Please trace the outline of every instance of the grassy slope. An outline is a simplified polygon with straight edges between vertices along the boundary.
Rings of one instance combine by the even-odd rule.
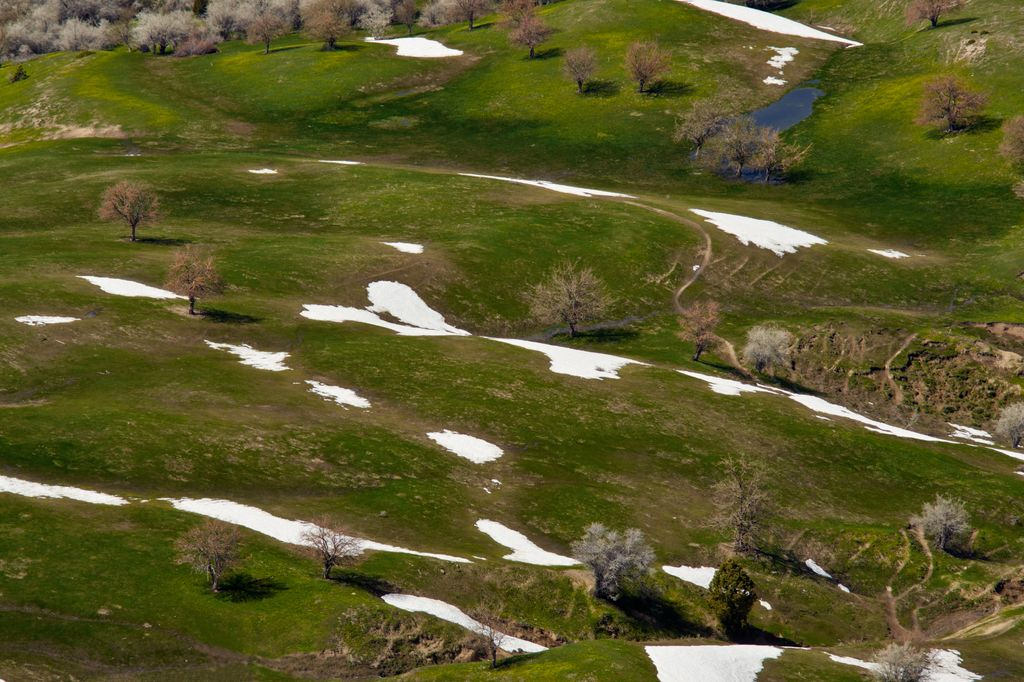
[[[691,174],[665,136],[673,111],[717,88],[739,92],[744,108],[768,99],[761,48],[779,40],[674,4],[586,1],[553,5],[546,13],[557,28],[554,50],[584,41],[602,49],[602,79],[622,80],[616,57],[633,37],[657,33],[678,55],[671,80],[694,90],[647,98],[607,86],[604,96],[575,97],[555,57],[529,62],[508,48],[496,27],[439,34],[475,57],[443,63],[396,59],[386,49],[358,44],[328,55],[294,38],[268,58],[237,44],[210,58],[177,61],[120,52],[36,59],[26,83],[0,88],[0,118],[13,121],[42,99],[40,123],[119,124],[132,142],[87,140],[27,144],[2,151],[6,198],[0,296],[38,312],[99,313],[71,327],[33,329],[1,321],[5,410],[0,438],[5,472],[144,495],[186,494],[230,497],[298,518],[328,510],[358,533],[423,549],[500,557],[501,550],[471,527],[478,517],[500,518],[552,549],[562,549],[593,518],[645,528],[666,563],[713,562],[719,534],[704,525],[716,461],[736,451],[766,457],[777,471],[783,530],[805,530],[796,558],[811,554],[867,597],[881,592],[899,548],[895,527],[937,490],[963,496],[974,509],[993,563],[950,562],[947,570],[983,587],[1020,551],[1021,536],[1008,522],[1021,489],[1007,459],[977,450],[922,445],[817,421],[801,408],[767,397],[725,398],[663,370],[626,370],[621,381],[586,382],[549,373],[544,358],[479,340],[409,339],[362,327],[309,322],[295,316],[303,302],[364,304],[362,285],[384,273],[408,283],[456,323],[483,333],[529,334],[518,292],[557,259],[576,256],[595,264],[620,297],[618,315],[651,314],[637,332],[593,346],[687,368],[686,351],[675,341],[664,288],[649,281],[700,244],[693,232],[641,210],[448,176],[374,168],[342,169],[280,157],[355,156],[468,167],[672,190],[663,205],[681,211],[695,205],[775,218],[828,237],[836,247],[786,257],[776,277],[755,277],[779,261],[714,234],[716,257],[725,258],[696,290],[728,295],[728,326],[736,340],[749,320],[771,318],[802,324],[831,319],[906,325],[905,312],[865,310],[878,304],[914,310],[915,325],[942,325],[948,291],[964,285],[979,300],[973,315],[1014,309],[1012,229],[1018,210],[1005,190],[1010,176],[992,157],[995,130],[942,142],[909,125],[912,93],[936,64],[937,31],[835,55],[821,73],[830,95],[794,136],[815,144],[806,180],[788,188],[738,187]],[[287,582],[289,590],[243,607],[207,599],[180,567],[152,600],[140,598],[169,564],[170,541],[190,518],[164,509],[133,511],[139,529],[94,541],[110,558],[75,557],[86,580],[77,592],[54,591],[53,575],[32,570],[0,587],[8,603],[90,615],[109,591],[110,574],[89,567],[133,565],[132,551],[150,556],[121,582],[132,623],[150,622],[226,649],[272,657],[321,647],[338,625],[305,617],[314,598],[318,615],[374,600],[311,580],[311,566],[268,542],[256,539],[247,565]],[[215,307],[246,318],[187,320],[164,304],[105,296],[72,275],[94,273],[160,283],[173,248],[165,243],[119,243],[92,215],[95,197],[113,178],[142,178],[159,187],[169,215],[150,235],[212,245],[233,288]],[[809,644],[878,639],[884,630],[879,604],[864,597],[847,598],[781,564],[750,565],[776,611],[755,615],[759,626]],[[605,608],[582,599],[561,573],[523,568],[509,580],[505,616],[583,638]],[[470,607],[492,572],[475,569],[455,583],[432,562],[374,557],[362,569],[402,587]],[[485,471],[439,452],[421,434],[437,428],[464,430],[501,443],[511,454]],[[99,516],[104,530],[126,512],[15,500],[10,515],[49,512],[54,536],[81,537]],[[201,345],[204,337],[291,352],[292,374],[261,374]],[[371,413],[343,412],[292,383],[308,377],[355,388],[376,403]],[[48,654],[86,635],[61,628],[39,633],[19,624],[12,629]],[[926,249],[930,258],[909,265],[881,262],[861,249],[880,245]],[[692,628],[706,619],[699,590],[665,582]],[[44,565],[73,552],[18,541],[6,551]],[[159,665],[142,640],[109,657],[114,665]],[[793,79],[825,57],[827,47],[788,39],[808,58],[789,67]],[[523,662],[551,668],[594,655],[570,648]],[[395,254],[375,242],[403,238],[429,245],[423,258]],[[878,89],[908,101],[902,108],[869,106]],[[758,58],[735,64],[736,44],[755,44]],[[726,275],[752,254],[749,280]],[[280,167],[279,177],[248,176],[245,168]],[[495,496],[481,490],[491,476],[504,482]],[[993,105],[1005,113],[1017,105],[1009,93]],[[602,652],[618,665],[636,650]],[[979,77],[1009,78],[1002,62]],[[139,159],[120,156],[134,144],[145,150]],[[938,196],[946,220],[929,218]],[[559,608],[581,598],[583,613]]]

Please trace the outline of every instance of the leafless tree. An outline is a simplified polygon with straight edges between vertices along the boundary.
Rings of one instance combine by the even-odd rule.
[[[676,142],[688,141],[693,145],[695,157],[699,157],[704,145],[714,136],[720,132],[726,123],[727,117],[724,113],[724,105],[719,101],[711,99],[698,100],[689,111],[677,117],[672,139]]]
[[[760,153],[764,138],[764,131],[748,116],[741,116],[733,119],[724,125],[720,132],[705,142],[708,153],[701,158],[704,165],[716,172],[727,172],[738,178],[753,165]]]
[[[399,0],[393,5],[394,18],[396,22],[407,27],[408,33],[411,36],[419,14],[415,0]]]
[[[492,668],[496,668],[498,654],[510,637],[498,627],[500,610],[496,604],[488,600],[472,611],[470,616],[479,623],[480,627],[476,631],[483,640],[490,659]]]
[[[571,49],[565,53],[564,70],[566,76],[576,83],[578,93],[583,94],[585,85],[595,73],[597,66],[596,53],[591,48],[583,46]]]
[[[1009,442],[1013,448],[1019,447],[1024,437],[1024,403],[1018,402],[1003,407],[994,429],[997,436]]]
[[[810,151],[810,146],[802,147],[783,142],[777,130],[769,127],[762,127],[759,147],[752,164],[760,171],[764,183],[769,183],[783,179],[794,168],[801,163]]]
[[[1024,116],[1017,116],[1008,120],[1003,126],[1003,138],[999,150],[1002,155],[1011,163],[1015,165],[1024,165]]]
[[[180,561],[189,564],[195,571],[207,574],[212,592],[218,592],[219,582],[224,572],[236,563],[238,556],[239,534],[235,527],[221,521],[211,519],[199,526],[193,527],[178,540],[177,545]]]
[[[99,217],[105,220],[114,221],[119,220],[124,222],[130,229],[130,241],[136,241],[137,228],[144,223],[151,222],[157,219],[159,204],[156,194],[145,185],[131,181],[122,181],[107,188],[102,196],[99,212]]]
[[[932,28],[936,28],[942,15],[957,10],[966,4],[965,0],[911,0],[906,13],[908,25],[914,24],[925,19],[929,21]]]
[[[331,568],[342,565],[361,553],[361,547],[358,540],[344,534],[335,528],[330,519],[325,516],[313,522],[313,526],[304,530],[301,536],[301,541],[320,562],[322,567],[322,577],[330,580]]]
[[[631,78],[637,83],[639,93],[643,93],[647,87],[668,71],[670,66],[670,55],[655,42],[635,42],[627,49],[626,60],[626,66]]]
[[[363,14],[359,20],[360,27],[367,31],[373,38],[380,38],[386,34],[390,26],[393,16],[393,12],[390,6],[385,6],[373,5]]]
[[[973,125],[985,107],[988,97],[982,93],[970,89],[968,85],[955,76],[949,75],[939,77],[926,84],[924,97],[921,110],[917,120],[920,125],[935,125],[940,127],[943,132],[950,133],[966,129]]]
[[[141,12],[138,16],[132,32],[134,41],[140,45],[150,46],[153,51],[164,54],[169,46],[173,45],[187,37],[193,28],[196,20],[190,11],[181,10],[166,13],[150,12]]]
[[[696,302],[684,310],[679,319],[681,328],[680,337],[694,343],[694,353],[692,358],[695,362],[699,360],[701,355],[718,341],[715,332],[720,320],[719,305],[716,301]]]
[[[527,294],[527,301],[533,315],[538,321],[550,324],[560,322],[568,325],[571,337],[575,337],[579,325],[599,318],[610,307],[611,299],[603,284],[590,268],[581,268],[574,262],[565,262],[555,267],[550,273],[545,281],[534,285]]]
[[[934,501],[923,505],[921,513],[911,518],[910,523],[921,530],[928,539],[932,541],[939,550],[948,551],[955,548],[972,530],[964,503],[960,500],[948,498],[937,494]]]
[[[181,295],[187,296],[189,301],[189,315],[195,315],[195,304],[197,299],[224,293],[225,283],[217,271],[212,256],[207,255],[189,245],[176,253],[169,272],[165,286],[172,291]]]
[[[525,46],[529,48],[529,58],[534,59],[537,46],[546,41],[553,31],[539,18],[530,13],[509,30],[509,40],[516,44]]]
[[[301,7],[301,17],[304,29],[309,35],[324,42],[324,49],[334,49],[338,40],[350,32],[351,26],[346,9],[351,0],[312,0]]]
[[[713,487],[713,494],[716,507],[716,521],[718,526],[732,533],[734,551],[745,553],[757,550],[759,536],[772,514],[771,496],[767,489],[767,468],[758,460],[737,456],[725,458],[721,466],[723,476]]]
[[[880,682],[923,682],[929,678],[929,670],[933,661],[933,655],[928,651],[912,643],[899,644],[891,643],[873,656],[875,667],[872,671],[872,676]]]
[[[788,331],[769,325],[758,325],[748,331],[746,344],[743,350],[744,361],[749,364],[753,364],[758,372],[763,372],[773,367],[786,364],[789,360],[793,337]]]
[[[288,19],[282,8],[272,0],[253,0],[245,26],[246,37],[250,42],[264,45],[264,54],[269,54],[270,49],[273,39],[286,33],[290,27]]]
[[[574,558],[591,569],[595,575],[595,592],[598,596],[614,600],[618,598],[623,582],[647,575],[654,560],[654,552],[648,544],[642,532],[637,529],[629,529],[623,532],[608,529],[603,524],[593,523],[586,530],[581,539],[572,543],[572,553]]]
[[[493,4],[491,0],[449,0],[450,5],[450,9],[455,19],[468,22],[468,28],[472,31],[475,27],[475,20],[493,9]]]

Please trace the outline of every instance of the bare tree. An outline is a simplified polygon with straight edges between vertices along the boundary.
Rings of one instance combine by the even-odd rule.
[[[324,42],[324,49],[334,49],[338,40],[349,32],[351,28],[350,20],[345,10],[351,0],[313,0],[301,7],[301,17],[304,29],[311,36]]]
[[[932,28],[936,28],[942,15],[957,10],[966,4],[965,0],[912,0],[907,8],[906,17],[909,26],[925,19],[929,21]]]
[[[680,337],[694,343],[693,361],[699,361],[701,355],[715,344],[717,338],[715,331],[720,320],[719,305],[715,300],[695,303],[682,311],[679,322],[682,329],[679,334]]]
[[[669,70],[670,64],[670,55],[655,42],[635,42],[627,49],[626,60],[626,66],[631,78],[637,83],[639,93],[645,92],[645,88]]]
[[[498,627],[500,610],[494,602],[486,601],[471,612],[471,617],[479,623],[479,627],[474,630],[482,637],[491,662],[491,667],[496,669],[498,654],[510,637]]]
[[[923,682],[929,678],[929,670],[933,661],[933,656],[930,652],[910,643],[899,644],[891,643],[873,656],[874,667],[871,674],[878,682]]]
[[[1003,407],[994,429],[996,435],[1001,438],[1009,442],[1013,448],[1019,447],[1024,437],[1024,403],[1018,402]]]
[[[197,299],[220,294],[225,290],[225,283],[217,271],[212,256],[206,255],[192,246],[188,246],[176,253],[169,272],[165,286],[172,291],[181,295],[187,296],[189,301],[189,315],[195,315],[195,304]]]
[[[920,125],[935,125],[940,127],[943,132],[950,133],[966,129],[973,125],[983,110],[988,98],[982,93],[971,90],[966,83],[953,75],[939,77],[926,84],[924,97],[921,110],[917,120]]]
[[[264,45],[264,54],[269,54],[270,49],[273,39],[286,33],[290,27],[288,20],[281,7],[271,0],[253,0],[251,7],[251,12],[245,24],[246,38],[252,43]]]
[[[122,181],[107,188],[102,196],[99,212],[99,218],[111,221],[121,220],[130,228],[130,241],[136,241],[137,228],[144,223],[151,222],[157,219],[159,204],[156,194],[145,185],[131,181]]]
[[[672,140],[676,142],[688,141],[693,145],[695,157],[699,157],[704,145],[714,136],[720,132],[727,121],[727,117],[724,113],[724,105],[719,101],[711,99],[698,100],[689,111],[677,117]]]
[[[393,10],[389,7],[374,5],[369,8],[362,16],[359,20],[360,27],[367,31],[374,38],[380,38],[387,32],[393,17]]]
[[[795,167],[800,164],[810,151],[810,146],[801,147],[783,142],[777,130],[769,127],[762,127],[760,140],[758,149],[753,160],[753,165],[761,172],[762,178],[765,183],[781,180]]]
[[[964,503],[960,500],[948,498],[937,494],[934,501],[923,505],[921,513],[911,518],[910,523],[921,530],[928,539],[932,541],[939,550],[948,551],[955,548],[972,530]]]
[[[717,172],[727,172],[738,178],[751,167],[758,158],[764,141],[764,131],[748,116],[741,116],[733,119],[724,125],[720,132],[705,142],[708,152],[701,160],[710,170]]]
[[[718,526],[732,532],[734,551],[745,553],[757,550],[759,536],[772,514],[771,498],[767,488],[767,469],[761,461],[739,456],[725,458],[721,465],[723,476],[713,487],[713,495],[717,510],[716,521]]]
[[[300,538],[302,543],[308,547],[308,551],[320,561],[322,568],[322,577],[330,580],[331,568],[342,565],[361,553],[362,549],[359,540],[344,534],[335,528],[329,518],[325,516],[314,521],[313,526],[303,531]]]
[[[577,93],[582,94],[585,86],[595,72],[597,67],[596,53],[591,48],[583,46],[571,49],[565,53],[564,69],[565,75],[577,84]]]
[[[181,562],[189,564],[195,571],[207,574],[212,592],[218,592],[220,580],[225,571],[236,563],[238,556],[239,534],[235,527],[221,521],[211,519],[199,526],[193,527],[178,540],[177,547]]]
[[[1012,164],[1017,165],[1024,165],[1024,116],[1017,116],[1008,120],[1003,126],[1003,138],[999,148],[1000,153]]]
[[[582,538],[571,545],[573,557],[591,569],[595,575],[595,592],[597,596],[614,600],[618,598],[623,581],[640,578],[648,574],[654,559],[654,552],[648,544],[642,532],[637,529],[629,529],[623,532],[608,529],[603,524],[593,523],[586,530]]]
[[[396,22],[407,27],[408,34],[412,35],[415,24],[419,15],[415,0],[399,0],[393,4],[394,18]]]
[[[531,13],[527,15],[516,25],[512,27],[509,33],[509,40],[516,44],[525,46],[529,48],[529,58],[534,59],[536,47],[546,41],[553,31],[540,19]]]
[[[773,367],[783,365],[789,361],[790,349],[793,339],[792,335],[788,331],[769,325],[758,325],[749,330],[747,334],[747,342],[743,350],[744,361],[749,364],[753,364],[758,372],[763,372]]]
[[[610,307],[611,299],[602,283],[590,268],[581,268],[574,262],[565,262],[555,267],[545,281],[534,285],[527,295],[527,301],[535,318],[541,322],[550,324],[560,322],[568,325],[571,338],[577,334],[578,326],[589,321],[597,319]]]
[[[489,0],[449,0],[450,4],[450,9],[455,19],[468,22],[468,28],[472,31],[475,27],[475,20],[480,16],[492,10],[494,4]]]

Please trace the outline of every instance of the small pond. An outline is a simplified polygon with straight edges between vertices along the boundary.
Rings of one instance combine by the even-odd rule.
[[[824,91],[815,87],[799,87],[790,91],[777,101],[763,108],[753,111],[751,116],[758,125],[771,127],[783,131],[795,125],[812,114],[814,101],[824,95]]]

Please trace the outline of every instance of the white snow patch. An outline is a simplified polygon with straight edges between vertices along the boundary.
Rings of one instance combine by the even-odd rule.
[[[962,658],[958,650],[947,649],[941,650],[931,649],[932,661],[925,678],[930,682],[967,682],[982,679],[981,675],[971,672],[961,666]],[[827,654],[833,662],[853,666],[871,671],[879,670],[878,664],[851,657]]]
[[[772,221],[758,219],[732,214],[695,209],[691,209],[692,212],[704,218],[719,229],[736,237],[744,245],[752,244],[769,250],[781,257],[786,253],[794,253],[799,247],[808,247],[819,244],[828,244],[826,240],[804,231],[785,226]]]
[[[802,37],[838,42],[855,47],[863,44],[858,42],[830,34],[781,16],[740,5],[736,5],[716,0],[677,0],[695,7],[771,32]]]
[[[427,433],[427,437],[451,452],[475,463],[480,464],[496,460],[502,456],[503,450],[498,446],[476,437],[459,433],[447,429],[441,432],[433,432]]]
[[[177,509],[205,516],[245,527],[283,542],[303,546],[302,536],[305,531],[317,528],[309,522],[289,520],[273,515],[261,509],[227,500],[207,498],[161,498]],[[374,550],[415,555],[462,563],[470,563],[468,559],[448,555],[422,552],[368,540],[356,538],[360,550]]]
[[[277,170],[269,168],[261,168],[259,169],[249,169],[248,172],[252,174],[263,175],[273,175],[277,174]]]
[[[531,180],[497,176],[468,173],[459,173],[461,176],[496,180],[513,183],[533,186],[561,193],[584,197],[603,197],[636,198],[631,195],[608,191],[584,188],[541,180]]]
[[[320,321],[337,322],[353,321],[376,326],[390,330],[404,336],[451,336],[448,332],[427,329],[389,322],[383,319],[377,314],[364,309],[344,306],[311,304],[304,304],[300,315],[309,319]]]
[[[973,428],[968,426],[951,423],[947,423],[954,429],[953,433],[949,434],[949,437],[964,439],[986,445],[993,445],[994,442],[990,433],[982,429]]]
[[[953,443],[955,442],[920,433],[874,420],[854,412],[845,407],[827,401],[816,396],[786,392],[785,393],[790,399],[801,404],[815,412],[838,417],[844,417],[864,424],[868,430],[904,438],[932,442]]]
[[[769,611],[773,610],[771,604],[763,599],[759,599],[758,601],[762,608]]]
[[[0,475],[0,493],[7,493],[36,498],[59,498],[70,499],[95,504],[101,504],[118,506],[128,504],[128,500],[118,496],[69,486],[43,484]]]
[[[455,606],[439,600],[406,594],[384,594],[381,599],[390,605],[406,611],[426,613],[451,623],[458,625],[478,634],[486,636],[492,634],[494,643],[504,650],[511,653],[521,652],[530,653],[545,651],[546,647],[515,637],[498,632],[488,632],[484,625],[469,616]]]
[[[340,165],[347,165],[352,166],[359,165],[363,165],[363,162],[354,161],[348,160],[318,160],[319,163],[327,164]]]
[[[768,76],[763,79],[763,84],[774,85],[784,85],[788,82],[784,79],[779,78],[772,76]]]
[[[509,560],[538,565],[551,566],[571,566],[579,564],[576,560],[544,550],[536,545],[520,532],[513,530],[497,522],[482,519],[477,521],[475,525],[477,529],[488,535],[496,542],[513,550],[513,552],[502,557]]]
[[[371,407],[371,403],[350,389],[326,384],[312,380],[306,380],[305,383],[311,386],[310,391],[324,398],[343,406],[347,405],[364,409]]]
[[[368,37],[363,40],[368,42],[393,46],[397,48],[397,56],[424,58],[442,58],[459,56],[463,54],[461,50],[450,48],[437,41],[421,37],[407,37],[391,39],[379,39]]]
[[[423,245],[414,243],[402,242],[393,242],[383,241],[382,244],[389,246],[403,253],[418,254],[423,253],[424,249]]]
[[[838,583],[837,586],[840,590],[846,593],[850,593],[850,589],[846,586],[844,584]]]
[[[814,573],[824,578],[833,579],[833,577],[812,559],[807,559],[804,564]]]
[[[767,64],[773,68],[777,69],[781,73],[787,63],[792,62],[797,54],[799,54],[799,49],[792,47],[768,47],[767,49],[775,52],[775,55],[768,60]]]
[[[282,371],[290,369],[284,363],[290,354],[286,352],[270,352],[257,350],[246,344],[238,345],[205,341],[210,348],[227,351],[238,357],[241,364],[268,371]]]
[[[883,257],[893,259],[901,259],[910,257],[910,255],[894,249],[886,249],[882,250],[876,249],[866,249],[870,252]]]
[[[55,324],[63,324],[77,321],[81,318],[74,317],[56,316],[27,315],[14,318],[16,321],[29,326],[39,326]]]
[[[701,645],[697,646],[646,646],[645,651],[656,667],[659,682],[754,682],[762,668],[765,660],[778,658],[784,652],[780,647],[749,645]]]
[[[550,370],[556,373],[569,375],[587,379],[619,379],[618,370],[627,365],[634,364],[649,367],[647,363],[612,355],[563,347],[537,342],[514,339],[487,337],[491,340],[543,353],[550,359]]]
[[[717,569],[713,567],[692,567],[684,565],[676,566],[672,566],[664,565],[661,569],[666,573],[682,580],[699,586],[703,588],[708,589]]]
[[[775,391],[739,381],[691,371],[683,370],[676,370],[681,374],[706,382],[713,392],[725,395],[737,396],[743,393],[774,393]]]
[[[366,310],[375,313],[387,313],[404,323],[416,327],[453,335],[470,335],[469,332],[447,324],[442,315],[428,306],[413,289],[404,284],[391,281],[376,281],[367,285],[367,295],[371,304]]]
[[[77,276],[88,281],[107,293],[121,296],[134,297],[142,297],[160,299],[185,299],[185,296],[181,296],[172,292],[129,280],[94,276]]]

